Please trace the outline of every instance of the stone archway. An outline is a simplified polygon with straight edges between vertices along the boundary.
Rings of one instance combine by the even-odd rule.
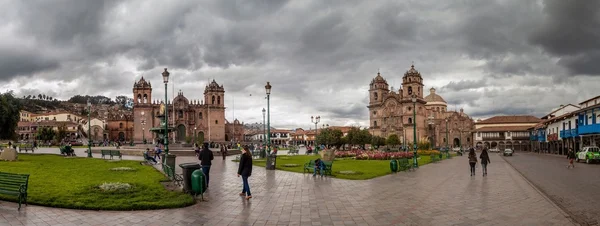
[[[200,146],[204,141],[204,132],[201,131],[197,134],[198,138],[197,136],[197,141],[195,142],[198,142]]]
[[[460,147],[461,146],[460,141],[460,139],[456,138],[454,138],[453,141],[453,147]]]
[[[186,135],[186,128],[183,124],[179,124],[181,125],[177,126],[177,140],[178,142],[182,142],[185,141]]]
[[[490,148],[498,148],[498,143],[494,141],[492,143],[491,141]]]
[[[118,136],[118,140],[120,141],[124,141],[125,139],[125,133],[123,132],[119,132]]]

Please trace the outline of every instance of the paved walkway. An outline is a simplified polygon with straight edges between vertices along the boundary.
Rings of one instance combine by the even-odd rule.
[[[144,225],[545,225],[572,225],[566,216],[536,190],[517,172],[500,157],[493,155],[488,177],[481,177],[479,169],[476,177],[470,177],[466,157],[457,157],[437,163],[423,166],[415,172],[403,172],[366,181],[355,181],[326,178],[281,171],[268,171],[256,166],[250,182],[254,198],[248,202],[237,195],[241,190],[241,179],[236,177],[237,163],[216,158],[211,173],[210,189],[206,193],[207,201],[186,208],[148,211],[85,211],[29,206],[18,212],[14,203],[0,202],[0,225],[125,225],[129,226]],[[181,162],[194,161],[194,158],[179,158]]]

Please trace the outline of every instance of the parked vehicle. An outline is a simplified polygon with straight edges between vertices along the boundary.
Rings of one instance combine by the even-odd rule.
[[[511,149],[505,149],[503,155],[506,156],[512,156],[513,154],[513,150]]]
[[[586,163],[599,162],[600,160],[600,148],[593,146],[585,146],[581,151],[576,154],[576,161],[578,162],[583,159]]]
[[[489,152],[497,152],[495,153],[499,152],[499,149],[495,148],[491,148],[493,149],[489,149]]]

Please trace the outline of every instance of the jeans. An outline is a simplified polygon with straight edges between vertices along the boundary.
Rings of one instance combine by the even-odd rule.
[[[319,171],[320,171],[320,175],[323,176],[324,167],[322,165],[320,166],[315,166],[314,169],[313,176],[316,176],[316,172]]]
[[[150,157],[145,158],[150,161],[153,161],[154,163],[158,163],[157,162],[154,158]]]
[[[248,196],[252,196],[251,195],[250,189],[248,181],[248,176],[244,176],[242,175],[243,184],[243,188],[242,193],[244,193]]]
[[[481,163],[482,167],[483,174],[487,174],[487,163]]]
[[[471,174],[475,174],[475,168],[476,164],[477,163],[473,162],[468,163],[470,164],[470,168]]]
[[[208,188],[209,183],[209,179],[210,167],[212,166],[208,165],[210,166],[202,166],[202,171],[205,175],[206,179],[206,187]]]

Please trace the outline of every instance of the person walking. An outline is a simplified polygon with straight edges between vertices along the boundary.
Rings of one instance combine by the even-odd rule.
[[[209,178],[210,168],[212,164],[212,161],[214,158],[212,151],[209,148],[209,143],[205,142],[202,150],[198,156],[202,170],[205,175],[206,179],[206,186],[208,189],[209,185]]]
[[[488,149],[486,148],[485,147],[482,151],[482,153],[480,155],[481,162],[483,174],[483,176],[486,176],[487,174],[487,166],[490,162],[491,163],[488,152]]]
[[[245,147],[242,150],[242,154],[240,159],[239,166],[237,174],[238,177],[242,176],[243,185],[243,189],[241,193],[238,195],[242,196],[245,196],[246,200],[248,200],[252,198],[249,185],[248,180],[252,173],[252,155],[249,151],[247,146],[243,146]]]
[[[225,145],[221,145],[221,149],[222,159],[225,160],[226,160],[227,153],[227,149]]]
[[[471,174],[471,176],[474,176],[475,174],[475,167],[477,162],[477,158],[475,152],[476,151],[472,148],[471,148],[468,156],[470,168]]]
[[[573,168],[575,167],[573,162],[574,162],[575,157],[576,159],[575,153],[572,148],[569,148],[568,155],[567,153],[567,158],[569,162],[568,166],[566,167],[569,168]]]

